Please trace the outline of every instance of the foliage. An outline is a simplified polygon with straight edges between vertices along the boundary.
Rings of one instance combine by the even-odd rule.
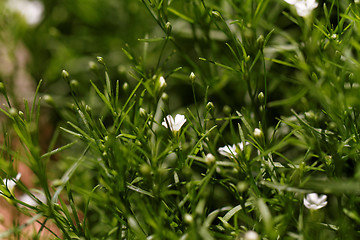
[[[359,155],[359,102],[357,98],[359,87],[359,33],[360,5],[347,1],[329,0],[320,2],[309,16],[298,16],[294,6],[279,0],[217,0],[160,1],[156,0],[128,1],[88,1],[45,1],[44,20],[36,27],[22,26],[8,32],[28,47],[33,57],[29,72],[39,81],[34,100],[22,104],[12,102],[7,84],[1,83],[0,90],[8,102],[1,111],[9,120],[4,129],[4,140],[0,159],[2,179],[14,179],[17,173],[13,159],[24,162],[34,174],[45,198],[41,200],[21,180],[17,181],[17,190],[30,196],[37,203],[32,205],[23,202],[4,185],[0,186],[1,194],[21,212],[31,217],[29,221],[42,221],[43,227],[38,234],[45,230],[47,221],[53,221],[62,234],[53,233],[55,239],[243,239],[247,231],[254,230],[264,239],[358,239],[360,234],[359,183],[360,172]],[[39,121],[44,113],[40,109],[51,107],[57,129],[46,150],[40,147]],[[303,203],[307,193],[327,194],[327,206],[317,210],[307,209]],[[166,127],[166,115],[185,114],[187,122],[177,131]],[[15,236],[25,226],[19,225],[4,232],[0,236]],[[19,140],[23,148],[21,152],[11,146],[11,138]],[[11,15],[4,15],[0,25],[10,22]],[[1,75],[4,81],[12,77]]]

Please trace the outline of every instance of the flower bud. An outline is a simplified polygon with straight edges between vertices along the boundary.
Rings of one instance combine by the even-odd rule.
[[[226,104],[223,108],[223,111],[226,116],[229,116],[231,113],[231,107],[227,105]]]
[[[205,156],[205,160],[206,164],[210,166],[216,162],[216,160],[215,156],[210,153],[209,153]]]
[[[220,12],[214,10],[211,12],[212,16],[215,16],[213,17],[217,20],[221,20],[222,18]]]
[[[265,99],[263,91],[262,93],[261,91],[258,95],[258,99],[261,105],[263,105],[265,101],[264,102]]]
[[[237,183],[236,187],[239,192],[244,192],[249,188],[249,184],[245,181],[241,181]]]
[[[314,112],[311,110],[307,112],[305,112],[305,118],[309,121],[315,121],[316,120],[316,116]]]
[[[259,139],[263,139],[264,136],[262,130],[258,128],[255,128],[253,133],[255,138]]]
[[[251,231],[247,231],[244,235],[244,240],[259,240],[259,236],[258,233],[254,232],[256,231],[249,230]]]
[[[105,66],[105,62],[103,58],[104,57],[98,56],[97,59],[98,62],[104,66]]]
[[[160,89],[164,89],[167,85],[164,77],[162,76],[160,76],[159,81],[159,85]]]
[[[213,103],[212,102],[208,102],[206,106],[207,113],[208,112],[211,114],[213,114],[215,108]]]
[[[140,116],[144,118],[147,118],[147,113],[145,109],[144,108],[140,108],[139,111]]]
[[[54,99],[49,95],[47,94],[43,96],[44,101],[51,106],[55,106],[55,104]]]
[[[89,114],[91,114],[92,108],[88,105],[85,106],[85,111]]]
[[[69,75],[69,73],[65,70],[62,71],[62,76],[65,81],[68,81]]]
[[[352,81],[354,80],[354,73],[350,73],[349,76],[349,80]]]
[[[18,112],[16,108],[10,108],[9,110],[9,114],[13,117],[17,117],[18,116]]]
[[[161,99],[162,99],[164,103],[168,103],[169,99],[169,98],[168,94],[164,92],[163,94],[162,92]]]
[[[78,91],[79,87],[79,82],[76,80],[71,80],[70,82],[70,86],[73,91]]]
[[[148,164],[144,163],[140,165],[140,169],[139,169],[141,174],[144,176],[150,176],[151,174],[151,168]]]
[[[264,37],[265,36],[261,35],[257,38],[257,45],[259,49],[263,49],[264,47]]]
[[[122,88],[126,93],[129,89],[129,84],[126,82],[125,82],[122,87]]]
[[[193,83],[195,81],[196,77],[196,76],[192,71],[189,76],[190,81]]]
[[[165,25],[165,30],[167,35],[170,35],[172,28],[172,26],[170,22],[167,22]]]
[[[191,224],[193,223],[193,219],[192,215],[191,215],[187,213],[184,215],[184,222],[190,225]]]
[[[24,119],[24,113],[21,111],[19,111],[18,114],[20,118]]]
[[[6,94],[6,90],[5,86],[3,82],[0,82],[0,93],[4,94],[5,96]]]
[[[89,61],[88,65],[90,70],[95,71],[99,70],[98,69],[98,68],[97,64],[93,61]]]

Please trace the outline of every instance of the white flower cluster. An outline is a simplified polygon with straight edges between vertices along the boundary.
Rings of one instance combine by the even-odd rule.
[[[315,9],[318,5],[319,4],[315,1],[317,0],[283,0],[289,4],[294,6],[298,15],[302,17],[304,17],[309,16],[313,9]]]

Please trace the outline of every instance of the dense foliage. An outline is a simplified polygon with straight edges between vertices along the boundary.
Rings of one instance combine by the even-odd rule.
[[[9,10],[8,0],[0,3],[0,42],[10,68],[0,68],[0,90],[4,97],[3,116],[3,135],[0,162],[0,194],[20,212],[28,216],[26,223],[15,222],[1,237],[31,237],[24,228],[35,221],[43,226],[31,236],[37,240],[44,231],[50,231],[54,239],[353,239],[360,238],[360,182],[359,143],[360,111],[359,90],[360,64],[357,58],[360,53],[360,4],[347,0],[327,0],[316,2],[312,0],[170,0],[42,1],[43,10],[40,22],[31,24],[18,12]],[[34,99],[24,99],[19,93],[19,69],[26,71],[37,87],[32,94]],[[33,172],[36,190],[29,188],[17,171],[21,161]],[[52,138],[45,139],[43,119],[47,119]],[[25,53],[30,56],[24,67],[18,56]]]

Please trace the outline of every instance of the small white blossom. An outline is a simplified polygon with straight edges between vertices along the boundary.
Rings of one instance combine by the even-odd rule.
[[[39,203],[33,198],[35,197],[40,201],[44,203],[45,201],[46,203],[46,197],[44,193],[40,191],[33,193],[34,197],[27,195],[29,194],[24,194],[20,196],[18,200],[19,200],[31,206],[35,207],[39,205]]]
[[[263,137],[263,133],[261,129],[257,128],[255,128],[253,133],[256,138],[259,138]]]
[[[210,153],[209,153],[205,156],[205,160],[206,164],[209,164],[210,165],[216,161],[216,159],[214,155]]]
[[[244,240],[259,240],[259,236],[258,233],[252,230],[247,231],[244,235]]]
[[[160,76],[159,81],[159,88],[163,90],[163,88],[164,90],[167,85],[164,77],[162,76]]]
[[[218,148],[218,152],[222,155],[229,158],[237,157],[236,146],[235,144],[231,145],[227,145],[223,147]],[[241,151],[242,151],[244,147],[242,142],[240,143],[237,144],[237,145]],[[248,144],[247,142],[246,145]]]
[[[38,1],[17,0],[9,0],[7,3],[7,7],[11,10],[20,14],[25,20],[29,25],[35,25],[39,23],[42,20],[44,9],[42,2]]]
[[[298,15],[302,17],[306,17],[306,16],[310,15],[314,8],[315,9],[318,5],[319,4],[315,1],[317,0],[285,0],[287,3],[294,6]]]
[[[176,132],[180,130],[183,125],[186,121],[186,119],[184,115],[178,114],[175,116],[175,120],[171,115],[167,115],[164,119],[162,123],[163,126],[170,129],[172,132]]]
[[[327,204],[327,196],[325,195],[320,195],[319,197],[317,193],[310,193],[309,195],[308,193],[304,199],[304,204],[306,208],[313,210],[317,210],[326,206]]]
[[[3,179],[3,185],[9,190],[12,195],[14,190],[14,189],[21,176],[21,173],[18,173],[16,177],[14,178],[16,179]]]

